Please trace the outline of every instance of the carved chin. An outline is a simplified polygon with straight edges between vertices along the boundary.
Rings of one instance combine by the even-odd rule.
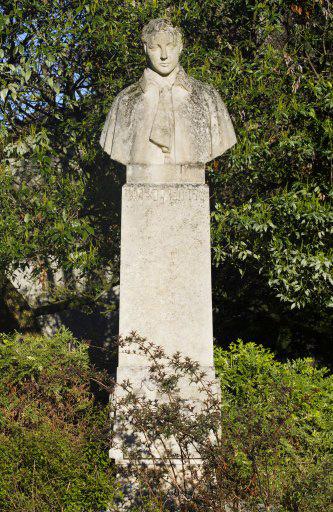
[[[154,64],[154,63],[150,61],[149,64],[152,69],[160,74],[165,75],[169,74],[176,68],[177,64],[178,63],[163,65],[162,63]]]

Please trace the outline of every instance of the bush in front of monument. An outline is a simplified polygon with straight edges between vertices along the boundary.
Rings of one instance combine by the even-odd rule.
[[[332,499],[330,470],[333,460],[330,454],[333,379],[325,369],[316,367],[312,359],[301,359],[285,363],[275,360],[271,352],[253,343],[238,342],[230,345],[228,350],[216,349],[215,362],[221,385],[221,396],[214,392],[214,385],[202,372],[198,364],[176,354],[170,358],[160,348],[135,335],[124,342],[146,357],[151,363],[150,377],[151,389],[156,388],[157,392],[151,395],[136,391],[128,380],[124,384],[120,396],[114,405],[118,412],[118,422],[123,421],[122,435],[118,432],[115,437],[130,465],[123,468],[125,481],[128,477],[137,482],[136,510],[207,512],[264,510],[278,512],[300,511],[305,512],[323,510],[328,507]],[[200,389],[201,406],[183,398],[184,380]],[[152,500],[151,508],[142,502],[143,496]],[[133,497],[135,487],[130,487]]]

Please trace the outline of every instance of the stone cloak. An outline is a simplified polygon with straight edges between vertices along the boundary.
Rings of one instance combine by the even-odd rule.
[[[160,147],[149,140],[151,127],[154,115],[149,89],[144,77],[118,94],[113,103],[106,119],[100,140],[101,145],[111,158],[125,165],[132,164],[163,164],[168,163],[181,164],[206,163],[221,155],[236,143],[236,138],[232,123],[226,107],[216,89],[189,76],[180,68],[172,89],[172,93],[174,120],[174,135],[171,151],[167,158]]]

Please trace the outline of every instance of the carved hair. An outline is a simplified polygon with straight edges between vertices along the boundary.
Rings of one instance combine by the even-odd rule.
[[[149,43],[152,37],[157,33],[162,31],[171,34],[176,44],[182,45],[182,34],[179,28],[172,25],[169,21],[165,19],[160,18],[158,19],[150,20],[148,24],[143,27],[141,39],[143,43]]]

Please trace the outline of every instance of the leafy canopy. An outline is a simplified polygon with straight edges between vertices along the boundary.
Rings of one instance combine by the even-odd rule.
[[[327,334],[332,282],[332,229],[331,196],[332,123],[329,114],[332,103],[332,87],[329,77],[329,62],[331,7],[327,0],[285,1],[187,1],[147,0],[118,2],[106,0],[68,0],[64,1],[6,0],[0,6],[1,43],[0,64],[1,172],[0,273],[7,276],[16,268],[31,264],[37,273],[43,273],[54,262],[68,270],[79,269],[87,278],[86,300],[97,301],[105,287],[105,267],[111,269],[114,285],[118,278],[120,211],[120,187],[124,179],[123,169],[108,160],[97,144],[104,119],[114,97],[122,89],[139,78],[145,64],[140,41],[140,31],[149,18],[167,16],[182,28],[186,44],[182,59],[183,66],[191,76],[210,83],[220,91],[232,116],[238,139],[236,147],[207,167],[212,194],[212,233],[214,264],[214,294],[216,334],[227,333],[232,337],[241,321],[262,337],[259,325],[275,322],[280,345],[301,340],[305,346],[316,344],[320,329]],[[68,288],[73,290],[73,280],[69,280]]]

